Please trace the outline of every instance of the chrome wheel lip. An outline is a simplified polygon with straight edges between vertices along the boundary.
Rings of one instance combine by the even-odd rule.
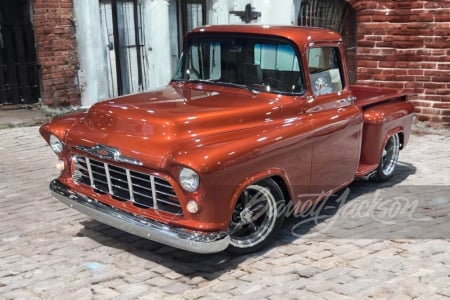
[[[400,147],[400,142],[399,135],[395,134],[390,137],[383,150],[381,165],[383,174],[386,176],[390,176],[394,171],[397,163],[398,162]]]
[[[258,197],[264,197],[266,203],[264,209],[266,210],[253,222],[236,223],[232,221],[230,225],[230,244],[235,247],[240,248],[249,248],[263,242],[270,234],[273,230],[275,226],[278,215],[276,200],[268,188],[257,185],[251,185],[246,188],[246,191],[255,191]],[[256,226],[256,231],[244,236],[236,236],[240,233],[239,229],[248,224],[252,224]],[[257,221],[261,221],[261,218],[264,218],[259,225],[253,223]],[[235,213],[239,214],[242,212],[237,212],[235,208]],[[249,209],[249,207],[245,207],[244,210]]]

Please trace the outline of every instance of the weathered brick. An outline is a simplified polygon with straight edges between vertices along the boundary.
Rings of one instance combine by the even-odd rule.
[[[407,88],[421,95],[417,97],[419,109],[426,101],[419,100],[432,100],[438,103],[447,101],[447,86],[450,81],[450,54],[448,32],[450,28],[450,1],[389,1],[385,0],[381,1],[357,0],[349,1],[357,11],[358,27],[358,45],[357,60],[358,70],[357,79],[361,83],[366,81],[371,84],[375,82],[381,86],[394,86],[393,82],[400,82],[406,86],[405,82],[414,82]],[[389,68],[380,73],[374,70],[378,68]],[[395,68],[403,70],[395,72]],[[428,115],[424,118],[429,119]]]
[[[33,0],[33,12],[38,59],[41,66],[42,94],[42,100],[44,104],[52,106],[62,103],[71,103],[76,105],[80,104],[79,88],[75,85],[77,75],[77,70],[78,63],[76,51],[76,44],[75,37],[72,26],[73,5],[71,0],[55,0],[49,1]],[[67,93],[54,93],[55,88],[54,85],[60,85],[64,83]],[[69,99],[68,95],[77,95]]]

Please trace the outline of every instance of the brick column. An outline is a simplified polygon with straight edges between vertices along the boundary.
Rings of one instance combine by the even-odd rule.
[[[38,0],[32,0],[34,18],[33,19],[37,46],[38,61],[41,67],[41,78],[42,100],[43,104],[50,106],[71,106],[80,104],[80,97],[77,85],[77,68],[78,64],[76,50],[76,45],[72,20],[72,0],[54,0],[50,1]]]

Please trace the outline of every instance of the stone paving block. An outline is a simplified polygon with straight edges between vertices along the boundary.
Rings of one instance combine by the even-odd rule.
[[[331,300],[343,300],[352,299],[352,297],[336,293],[332,291],[328,290],[329,291],[321,292],[320,294],[324,299]]]
[[[345,284],[339,284],[333,285],[332,291],[342,295],[350,296],[354,295],[358,292],[366,289],[370,287],[374,284],[373,280],[367,279],[359,279],[352,282]]]
[[[180,282],[173,282],[173,283],[167,286],[162,287],[161,289],[169,294],[176,295],[180,295],[189,290],[192,288],[191,286]]]
[[[151,286],[161,287],[165,287],[170,285],[174,283],[174,281],[163,277],[154,277],[156,278],[152,278],[146,281],[147,284]]]
[[[409,300],[413,299],[412,297],[404,294],[397,294],[399,295],[395,295],[389,298],[389,300]]]
[[[416,298],[413,299],[417,300],[415,299],[420,300],[432,299],[435,300],[448,300],[448,297],[442,295],[436,294],[432,293],[434,294],[428,294],[422,295]]]
[[[447,286],[441,288],[438,292],[438,294],[443,296],[448,297],[450,298],[450,287],[447,283]],[[450,280],[450,276],[448,274],[447,276],[447,280]]]
[[[199,299],[206,296],[210,294],[210,288],[206,286],[205,287],[195,288],[193,288],[184,292],[183,294],[183,298],[186,299]]]
[[[233,296],[229,293],[221,293],[211,292],[206,295],[199,298],[197,299],[206,300],[217,300],[228,299],[233,298],[231,297]],[[236,297],[232,297],[235,299],[237,299]]]
[[[245,296],[248,298],[250,298],[252,294],[253,293],[261,290],[264,289],[264,285],[260,284],[259,282],[249,283],[246,282],[239,285],[240,286],[230,291],[234,296]]]
[[[114,289],[122,299],[135,299],[138,297],[143,297],[147,295],[151,292],[151,290],[146,284],[140,283],[126,283],[126,284],[115,286]]]
[[[97,299],[110,299],[121,296],[121,295],[116,289],[110,288],[105,287],[96,285],[91,288],[93,295],[94,298]]]
[[[221,281],[216,284],[212,285],[210,285],[211,290],[214,292],[225,292],[230,291],[239,286],[239,282],[236,280],[229,280],[225,281]]]
[[[21,289],[17,290],[14,290],[3,293],[1,293],[1,297],[6,300],[7,299],[30,299],[28,300],[36,299],[40,299],[40,297],[34,293],[25,289]]]

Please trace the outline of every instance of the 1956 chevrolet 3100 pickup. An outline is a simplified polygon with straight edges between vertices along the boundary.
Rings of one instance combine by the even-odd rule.
[[[168,86],[162,89],[125,96],[97,103],[86,112],[57,118],[41,127],[40,132],[60,159],[57,165],[62,174],[50,184],[50,191],[57,199],[100,222],[160,243],[198,253],[215,253],[226,249],[237,254],[249,253],[265,247],[276,235],[286,216],[280,208],[289,204],[298,211],[305,208],[304,202],[314,203],[351,183],[356,178],[388,179],[393,173],[397,163],[399,152],[408,142],[414,109],[402,91],[349,84],[343,43],[340,35],[327,29],[257,25],[227,25],[200,27],[187,35],[175,76]]]

